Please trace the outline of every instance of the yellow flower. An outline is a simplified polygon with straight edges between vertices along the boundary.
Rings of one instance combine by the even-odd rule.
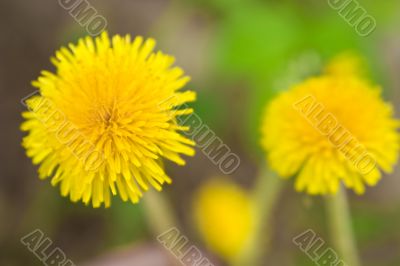
[[[212,179],[202,186],[196,194],[193,201],[194,209],[194,215],[195,223],[208,248],[226,259],[231,260],[235,259],[244,248],[248,241],[253,229],[255,221],[253,204],[248,194],[235,184],[222,179]]]
[[[159,52],[153,52],[155,40],[136,37],[132,42],[129,35],[122,37],[117,35],[111,38],[104,32],[100,37],[80,39],[76,45],[72,44],[57,51],[52,61],[56,68],[56,73],[43,71],[37,81],[32,83],[40,92],[26,101],[29,111],[22,114],[26,120],[20,127],[29,134],[23,139],[23,145],[35,164],[41,164],[38,171],[41,179],[51,177],[52,186],[60,183],[62,196],[68,196],[74,202],[81,200],[87,205],[91,200],[94,207],[99,207],[103,202],[106,207],[110,206],[111,196],[119,194],[124,201],[130,200],[135,204],[150,185],[160,191],[163,183],[172,183],[163,168],[163,157],[181,165],[185,163],[179,154],[194,155],[193,142],[179,133],[189,129],[178,124],[179,116],[193,111],[189,108],[180,106],[195,99],[195,93],[190,91],[183,92],[179,91],[189,80],[180,68],[172,66],[174,58]]]
[[[359,194],[365,193],[365,185],[375,186],[382,176],[380,170],[390,173],[398,158],[399,144],[399,136],[397,130],[399,126],[399,121],[394,119],[392,106],[381,99],[381,89],[355,75],[339,73],[331,69],[330,74],[308,79],[276,97],[267,107],[262,126],[262,144],[267,152],[270,167],[283,177],[288,178],[296,175],[295,186],[297,191],[306,191],[310,194],[332,194],[336,193],[341,182]]]

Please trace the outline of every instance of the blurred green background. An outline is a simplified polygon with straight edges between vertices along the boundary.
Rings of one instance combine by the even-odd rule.
[[[127,34],[153,37],[158,41],[157,48],[176,57],[177,63],[193,78],[188,88],[198,91],[198,99],[194,106],[197,114],[241,159],[241,166],[230,178],[247,189],[251,188],[259,166],[265,162],[259,143],[260,133],[260,117],[265,104],[278,92],[309,75],[318,72],[325,61],[339,52],[351,50],[365,56],[370,67],[371,78],[383,86],[385,99],[392,102],[398,111],[400,106],[400,2],[396,0],[377,1],[369,0],[357,1],[377,20],[377,28],[369,37],[362,37],[324,0],[191,0],[187,1],[141,0],[89,1],[108,22],[107,30],[112,34]],[[18,128],[22,120],[20,114],[24,109],[19,100],[32,92],[30,81],[36,79],[42,69],[54,70],[48,59],[56,49],[85,35],[85,30],[54,0],[29,1],[19,0],[0,0],[0,108],[1,125],[0,167],[0,265],[14,266],[43,264],[20,243],[20,238],[37,228],[41,229],[78,265],[134,265],[147,266],[178,265],[156,241],[148,227],[141,204],[132,205],[115,198],[111,209],[95,209],[72,203],[59,195],[58,189],[37,178],[36,169],[25,155],[20,143],[23,135]],[[400,174],[397,170],[393,175],[384,178],[376,188],[369,189],[365,195],[358,197],[351,194],[351,204],[354,217],[354,227],[362,258],[362,266],[400,266]],[[290,240],[300,232],[312,228],[329,242],[325,214],[321,198],[313,198],[293,192],[293,183],[288,181],[274,211],[271,251],[265,255],[263,265],[314,265]],[[178,215],[184,234],[197,246],[203,249],[216,265],[225,265],[224,261],[205,247],[191,222],[191,202],[193,191],[211,176],[220,175],[218,167],[213,165],[199,150],[194,158],[188,158],[186,167],[167,166],[168,170],[175,182],[162,191],[171,202]]]

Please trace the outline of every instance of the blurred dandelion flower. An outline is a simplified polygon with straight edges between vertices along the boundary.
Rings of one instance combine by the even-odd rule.
[[[104,32],[94,39],[87,37],[79,40],[77,44],[69,44],[68,48],[62,47],[51,60],[57,69],[56,74],[44,70],[38,80],[31,83],[41,92],[26,101],[29,111],[22,113],[25,120],[20,128],[29,133],[23,140],[23,145],[35,164],[41,164],[38,171],[41,179],[51,177],[52,186],[60,183],[62,196],[68,196],[74,202],[81,200],[87,205],[91,200],[94,207],[99,207],[103,202],[107,208],[111,202],[111,195],[119,195],[124,201],[131,200],[134,204],[151,185],[159,191],[163,183],[171,183],[171,179],[165,172],[163,166],[163,157],[182,166],[185,162],[179,155],[194,155],[193,142],[179,133],[189,129],[178,124],[178,116],[193,112],[190,108],[180,108],[182,104],[195,100],[195,93],[191,91],[179,91],[189,80],[180,68],[172,66],[174,58],[159,52],[153,52],[155,40],[136,37],[132,42],[129,35],[122,37],[117,35],[111,38]]]
[[[391,173],[398,157],[399,147],[399,137],[398,133],[399,121],[394,119],[392,106],[381,99],[381,89],[358,76],[356,69],[359,61],[353,58],[342,56],[335,59],[332,64],[327,66],[327,73],[321,76],[311,78],[293,87],[276,97],[267,107],[262,126],[262,144],[267,153],[267,157],[271,168],[281,176],[287,178],[297,175],[295,185],[297,191],[305,191],[311,194],[335,194],[338,190],[340,183],[360,194],[364,193],[366,185],[375,186],[382,176],[380,170]],[[369,159],[369,166],[368,171],[362,171],[361,166],[366,164],[365,158]],[[338,66],[347,66],[342,68]]]
[[[255,222],[253,202],[248,194],[238,186],[232,183],[222,179],[217,178],[209,181],[201,187],[195,195],[193,202],[194,210],[194,221],[208,248],[227,260],[234,260],[245,247],[253,231]]]

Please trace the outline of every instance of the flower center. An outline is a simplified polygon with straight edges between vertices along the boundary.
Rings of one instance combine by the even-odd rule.
[[[106,131],[114,129],[118,127],[118,123],[120,116],[117,106],[116,102],[113,99],[113,101],[106,103],[100,103],[94,104],[94,108],[92,110],[92,120],[95,124],[95,126],[97,126],[101,128]]]

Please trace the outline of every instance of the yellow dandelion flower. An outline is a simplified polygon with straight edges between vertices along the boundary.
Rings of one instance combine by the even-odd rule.
[[[236,258],[245,247],[254,227],[255,220],[254,215],[254,208],[250,196],[238,186],[232,183],[222,179],[212,179],[202,186],[196,194],[193,201],[194,211],[194,220],[196,225],[208,248],[225,259],[232,260]]]
[[[276,97],[267,107],[262,126],[262,144],[266,151],[270,167],[283,177],[297,176],[295,186],[297,191],[305,191],[311,194],[332,194],[336,193],[341,183],[359,194],[365,193],[365,185],[375,186],[382,176],[380,170],[390,173],[398,158],[399,146],[399,135],[397,130],[399,126],[399,121],[394,119],[392,106],[381,99],[381,89],[356,76],[331,74],[308,79]]]
[[[181,165],[185,163],[179,154],[194,155],[193,142],[181,134],[187,127],[179,125],[179,116],[193,112],[190,108],[180,106],[195,99],[195,93],[191,91],[180,91],[189,80],[180,68],[173,66],[174,57],[158,52],[153,52],[155,40],[138,37],[131,41],[131,37],[117,35],[111,38],[105,32],[95,38],[86,37],[57,51],[52,61],[56,68],[56,73],[45,71],[31,84],[39,89],[38,94],[29,98],[26,102],[29,111],[22,113],[25,120],[20,128],[29,133],[23,140],[23,145],[35,164],[41,164],[38,170],[40,179],[51,177],[51,185],[60,184],[62,196],[68,196],[74,202],[82,200],[87,205],[91,200],[94,207],[98,207],[104,203],[106,207],[110,206],[111,196],[119,194],[124,201],[130,200],[135,204],[150,185],[160,191],[163,183],[171,183],[171,179],[165,172],[163,166],[163,157]]]

